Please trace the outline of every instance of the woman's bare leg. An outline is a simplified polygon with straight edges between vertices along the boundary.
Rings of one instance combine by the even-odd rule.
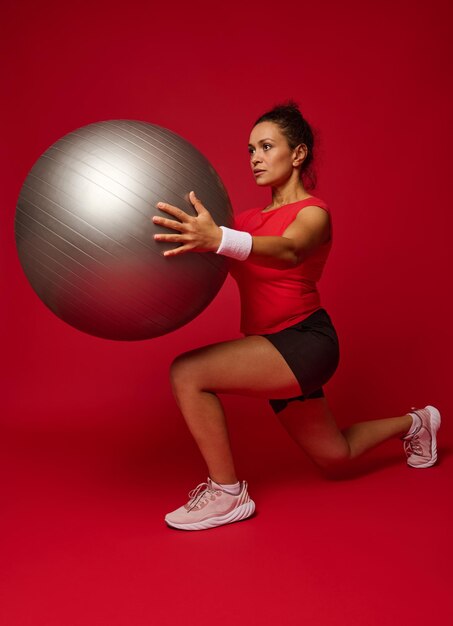
[[[366,451],[391,438],[404,435],[410,428],[412,424],[412,417],[407,415],[358,423],[341,431],[336,423],[325,398],[308,399],[303,402],[292,402],[282,411],[278,415],[281,422],[292,437],[309,456],[322,468],[329,469],[342,465],[347,461],[360,455]]]
[[[357,423],[347,428],[342,431],[348,441],[351,452],[351,458],[355,458],[370,449],[391,438],[400,437],[408,432],[412,424],[412,417],[407,414],[402,416],[380,419]]]
[[[172,366],[171,377],[174,394],[189,429],[197,444],[208,467],[209,475],[216,482],[228,484],[238,482],[231,449],[228,428],[223,408],[216,393],[234,393],[251,396],[277,399],[294,397],[300,394],[300,387],[289,366],[275,347],[266,338],[254,336],[204,347],[184,354],[177,358]],[[388,439],[405,434],[411,428],[412,418],[408,415],[359,423],[340,431],[324,397],[300,402],[294,401],[278,414],[279,419],[291,436],[310,457],[322,468],[329,469],[338,467]]]
[[[216,395],[210,392],[199,391],[198,393],[180,393],[178,402],[188,427],[197,444],[209,470],[209,475],[215,482],[223,484],[233,484],[238,481],[231,448],[228,428],[222,404]]]
[[[228,429],[222,405],[216,393],[235,393],[257,397],[287,398],[300,394],[300,388],[294,375],[282,356],[267,339],[257,336],[215,344],[186,353],[177,358],[172,366],[171,377],[174,394],[178,405],[208,467],[210,477],[216,482],[228,484],[238,482],[230,444]]]

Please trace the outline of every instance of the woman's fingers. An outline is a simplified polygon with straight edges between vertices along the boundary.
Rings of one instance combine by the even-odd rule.
[[[181,232],[184,230],[184,226],[180,221],[176,221],[171,219],[165,218],[158,216],[153,216],[153,223],[167,228]]]
[[[154,239],[162,243],[178,243],[183,244],[184,235],[170,234],[155,234]],[[180,245],[179,247],[163,252],[163,256],[174,256],[188,252],[193,249],[193,245],[187,243],[184,245]]]
[[[164,256],[176,256],[191,251],[207,251],[214,250],[219,246],[214,244],[212,240],[218,238],[216,231],[213,236],[213,230],[219,231],[208,211],[199,200],[192,190],[189,194],[189,198],[197,213],[196,217],[189,215],[177,207],[163,202],[157,202],[156,207],[160,210],[177,219],[171,219],[159,216],[153,216],[152,220],[154,224],[161,226],[175,232],[168,234],[158,233],[154,235],[154,239],[159,242],[166,243],[176,243],[180,245],[174,249],[164,252]]]
[[[166,257],[175,256],[188,252],[189,252],[193,249],[189,246],[187,245],[183,245],[178,247],[171,250],[166,251],[162,254]]]
[[[177,207],[163,202],[159,202],[156,206],[159,210],[163,211],[177,218],[182,223],[189,221],[191,216],[190,216],[185,212]]]
[[[181,242],[181,241],[183,237],[182,235],[170,234],[155,234],[153,238],[157,241],[164,242]]]
[[[187,223],[194,219],[194,218],[179,208],[164,202],[160,202],[155,205],[158,209],[171,215],[176,218],[182,223]],[[202,213],[208,213],[208,211],[197,197],[192,190],[189,194],[189,198],[198,215]],[[164,222],[160,220],[164,219],[156,215],[153,219],[154,222],[170,228],[175,228],[174,225],[171,225],[171,221],[167,220]]]
[[[207,212],[207,210],[201,202],[196,196],[194,191],[189,192],[189,198],[192,204],[196,210],[198,214],[200,214],[204,212]]]

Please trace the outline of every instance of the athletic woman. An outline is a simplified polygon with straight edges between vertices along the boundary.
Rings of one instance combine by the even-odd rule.
[[[231,450],[227,425],[219,394],[231,393],[270,399],[270,404],[287,431],[314,462],[323,470],[334,470],[386,440],[396,437],[403,439],[408,466],[419,468],[431,467],[437,460],[436,434],[440,424],[440,412],[430,405],[401,416],[358,423],[344,430],[339,429],[330,410],[322,388],[336,370],[339,359],[338,339],[329,315],[321,306],[317,285],[332,244],[332,222],[329,208],[321,199],[308,193],[314,142],[312,130],[294,101],[266,112],[254,123],[249,140],[250,165],[257,184],[271,188],[272,198],[269,205],[244,212],[237,217],[234,230],[218,225],[192,191],[189,197],[196,211],[195,218],[170,204],[158,203],[157,208],[175,218],[153,217],[154,222],[169,229],[172,234],[156,234],[155,240],[176,243],[180,246],[163,254],[170,257],[189,252],[212,252],[230,257],[232,274],[238,284],[241,300],[241,328],[244,338],[209,345],[183,354],[172,363],[171,380],[175,399],[208,467],[208,479],[189,493],[189,502],[165,516],[166,524],[177,529],[201,530],[245,519],[253,514],[256,506],[249,496],[247,482],[238,480]]]

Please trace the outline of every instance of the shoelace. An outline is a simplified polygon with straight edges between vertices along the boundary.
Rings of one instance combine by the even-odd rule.
[[[407,456],[413,454],[421,456],[423,455],[423,449],[419,439],[418,433],[409,440],[406,440],[403,442],[404,446],[404,450]]]
[[[208,483],[204,482],[199,484],[196,488],[190,491],[188,495],[190,499],[188,505],[188,511],[192,510],[196,505],[201,504],[208,501],[207,499],[208,495],[214,495],[218,490],[210,488]]]
[[[423,425],[423,421],[419,411],[415,407],[411,407],[411,412],[415,413],[421,420],[421,424],[419,430],[409,439],[403,441],[403,445],[407,458],[412,454],[414,454],[419,456],[423,456],[423,448],[419,438],[419,433]]]

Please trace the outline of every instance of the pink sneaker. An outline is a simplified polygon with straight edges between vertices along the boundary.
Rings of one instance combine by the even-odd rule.
[[[416,414],[421,420],[421,425],[417,431],[413,434],[402,437],[404,448],[407,458],[407,464],[412,467],[417,468],[426,468],[435,464],[437,460],[437,444],[436,435],[441,423],[441,417],[439,411],[434,407],[429,405],[422,409],[412,410],[410,414]]]
[[[165,522],[170,526],[178,529],[191,530],[203,530],[245,519],[251,516],[255,510],[255,504],[250,498],[247,491],[247,482],[243,480],[240,493],[236,496],[228,493],[214,486],[209,476],[207,482],[199,484],[196,488],[189,493],[189,502],[165,516]]]

